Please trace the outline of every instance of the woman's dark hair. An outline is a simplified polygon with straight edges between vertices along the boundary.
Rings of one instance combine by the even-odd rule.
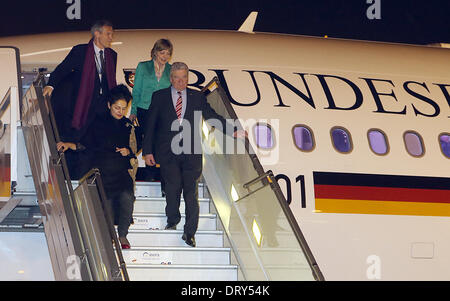
[[[119,100],[124,99],[127,103],[128,104],[132,98],[132,95],[127,87],[123,84],[120,84],[115,87],[111,89],[109,94],[107,98],[108,103],[111,105],[115,103],[115,102]]]

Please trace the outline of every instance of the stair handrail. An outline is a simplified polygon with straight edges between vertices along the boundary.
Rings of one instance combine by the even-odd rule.
[[[10,105],[11,95],[11,87],[9,87],[2,100],[0,103],[0,118],[1,119],[7,110]],[[4,124],[0,119],[0,135],[0,139],[2,139],[5,133],[7,128],[7,124]]]
[[[44,74],[40,73],[29,89],[35,93],[29,93],[33,98],[27,100],[28,90],[22,99],[21,114],[23,111],[22,121],[25,127],[30,127],[29,132],[43,130],[48,141],[44,141],[49,153],[49,165],[54,168],[52,182],[56,179],[57,187],[52,187],[53,192],[50,196],[48,191],[39,186],[46,183],[40,183],[41,177],[40,173],[49,174],[50,170],[42,170],[42,163],[36,171],[32,166],[33,176],[42,214],[45,218],[44,226],[49,247],[56,280],[86,280],[103,279],[103,276],[97,276],[87,260],[87,252],[91,252],[86,248],[81,231],[78,214],[75,209],[77,205],[64,153],[57,150],[56,145],[60,138],[56,125],[55,119],[49,97],[43,95],[43,88],[45,84]],[[69,262],[69,258],[61,258],[72,254],[78,257],[78,272],[76,277],[71,278],[68,271],[63,270]],[[26,124],[37,110],[41,111],[42,124]],[[38,156],[48,156],[40,150],[29,150],[28,147],[38,146],[35,141],[28,141],[27,148],[30,159],[35,155],[29,154],[38,151]],[[107,276],[106,280],[129,280],[125,267],[123,266],[121,278],[116,275]],[[63,199],[55,199],[58,204],[52,205],[53,199],[47,200],[46,197],[58,197],[59,194]],[[64,216],[54,217],[53,208],[61,211]],[[70,229],[57,229],[59,224],[65,225]],[[66,237],[65,244],[60,242],[61,234]],[[29,135],[33,138],[35,134],[24,134],[25,138]],[[24,105],[29,105],[29,110],[25,111]],[[108,269],[112,271],[118,270],[113,267]],[[32,103],[26,104],[28,100]],[[51,206],[59,206],[54,208]]]
[[[107,225],[110,237],[112,238],[113,243],[119,265],[121,271],[125,281],[129,281],[129,276],[126,268],[126,264],[121,250],[121,245],[119,242],[116,231],[114,226],[114,222],[113,218],[109,212],[112,212],[111,207],[111,203],[107,201],[107,197],[104,188],[103,182],[101,176],[100,170],[97,168],[93,168],[84,175],[79,181],[81,183],[90,181],[89,185],[90,184],[96,184],[97,188]]]
[[[2,100],[0,103],[0,119],[4,115],[7,109],[10,105],[11,95],[11,87],[9,87],[7,91],[2,99]]]
[[[271,170],[265,172],[256,154],[252,148],[248,137],[245,137],[244,145],[246,153],[250,158],[258,177],[244,184],[244,188],[248,189],[252,185],[261,181],[267,180],[272,189],[275,193],[278,201],[300,246],[311,269],[315,280],[321,281],[325,280],[323,275],[317,263],[295,218]],[[232,119],[238,121],[238,116],[234,110],[228,97],[224,89],[223,89],[217,76],[215,76],[201,91],[202,93],[207,94],[211,91],[217,89],[223,104],[227,112]],[[253,191],[239,199],[243,199],[257,191]],[[238,127],[242,128],[241,124],[238,122]],[[263,183],[263,187],[259,188],[258,190],[267,186]]]

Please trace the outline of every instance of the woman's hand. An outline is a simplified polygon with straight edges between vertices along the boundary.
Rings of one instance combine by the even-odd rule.
[[[45,96],[49,96],[49,97],[51,96],[54,89],[52,86],[45,86],[43,90],[43,95]]]
[[[62,150],[64,152],[70,148],[70,149],[75,151],[76,149],[76,145],[75,143],[67,142],[58,142],[57,145],[57,150],[60,151]]]
[[[134,114],[130,114],[129,117],[130,121],[133,122],[136,120],[137,116]]]
[[[129,155],[130,154],[130,150],[127,148],[117,148],[116,146],[116,152],[120,152],[121,155],[124,156],[124,157]]]

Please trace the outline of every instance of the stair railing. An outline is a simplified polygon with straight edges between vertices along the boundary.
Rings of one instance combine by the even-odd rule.
[[[40,74],[21,100],[21,116],[23,133],[40,209],[43,216],[44,226],[52,265],[56,280],[83,280],[87,281],[98,280],[128,280],[128,276],[114,228],[108,221],[103,205],[105,197],[101,183],[98,171],[93,171],[85,177],[74,191],[65,159],[64,153],[57,151],[56,143],[60,140],[49,98],[43,96],[43,88],[45,84],[44,74]],[[114,256],[113,242],[117,251]],[[95,180],[91,181],[92,176]]]
[[[214,129],[206,120],[202,126],[203,136],[203,175],[217,212],[240,269],[243,280],[324,280],[322,273],[278,184],[272,172],[265,172],[256,154],[252,148],[249,139],[234,139]],[[205,95],[210,106],[219,114],[230,121],[238,130],[243,128],[227,96],[218,79],[214,78],[202,91]],[[234,150],[234,153],[227,153],[228,150]]]

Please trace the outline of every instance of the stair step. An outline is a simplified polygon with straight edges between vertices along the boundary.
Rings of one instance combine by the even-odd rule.
[[[135,189],[135,194],[136,198],[141,198],[154,197],[158,198],[162,197],[161,188],[161,183],[159,182],[136,182]],[[204,188],[204,184],[199,182],[198,187],[198,196],[202,198],[205,194],[206,189]],[[71,181],[73,189],[75,189],[79,185],[79,181],[75,180]]]
[[[136,230],[130,229],[127,238],[133,247],[151,247],[158,246],[156,247],[169,246],[180,246],[184,247],[188,245],[182,240],[183,230]],[[195,236],[197,247],[223,247],[223,231],[212,231],[198,230]]]
[[[221,265],[225,265],[230,264],[230,248],[202,248],[198,247],[194,248],[188,246],[184,247],[154,247],[150,248],[146,247],[133,247],[130,249],[122,250],[125,262],[132,264],[157,264],[155,265],[168,264],[176,265],[183,264],[198,264]]]
[[[161,186],[160,182],[136,182],[135,195],[137,197],[160,197],[161,195]],[[204,187],[202,183],[198,183],[198,194],[201,198],[204,194]]]
[[[234,265],[173,265],[131,264],[127,264],[127,271],[130,277],[130,280],[139,281],[237,281],[238,267]]]
[[[167,223],[167,216],[163,213],[134,213],[133,216],[134,223],[129,228],[139,230],[145,229],[164,230]],[[199,219],[198,230],[216,230],[216,224],[217,216],[214,214],[200,214]],[[177,230],[183,230],[185,222],[185,214],[181,214],[181,220],[177,226]]]
[[[134,213],[160,213],[165,212],[166,203],[166,199],[163,197],[137,197],[134,206]],[[200,214],[205,213],[210,213],[210,199],[204,198],[198,198],[199,204]],[[185,212],[185,203],[182,197],[180,204],[180,212]]]

